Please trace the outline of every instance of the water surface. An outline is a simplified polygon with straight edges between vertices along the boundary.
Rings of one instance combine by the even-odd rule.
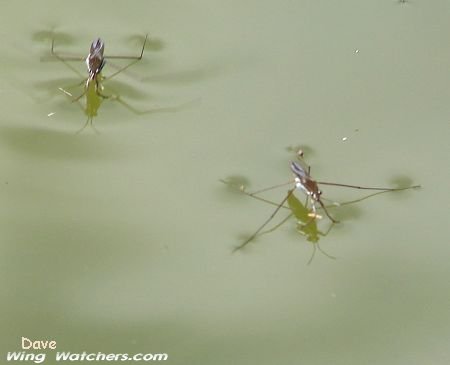
[[[0,120],[1,222],[1,356],[19,349],[21,336],[39,339],[55,339],[59,351],[148,352],[167,352],[170,364],[443,364],[448,363],[449,315],[448,170],[450,97],[448,1],[348,1],[342,2],[292,1],[137,1],[119,4],[103,1],[60,2],[47,0],[36,3],[17,1],[3,4],[0,81],[2,116]],[[271,207],[240,195],[230,194],[218,180],[231,175],[245,176],[256,189],[288,180],[291,154],[286,148],[303,144],[316,179],[364,185],[385,185],[400,175],[424,186],[420,191],[383,195],[358,205],[358,210],[320,242],[337,260],[318,255],[308,267],[312,245],[296,233],[293,221],[271,234],[263,236],[242,252],[230,253],[244,234],[250,234],[271,212]],[[40,61],[51,49],[46,34],[53,29],[62,34],[60,47],[68,52],[86,54],[92,38],[103,37],[107,54],[135,53],[140,48],[140,39],[147,31],[160,47],[147,48],[143,61],[116,78],[112,86],[133,106],[145,110],[200,100],[191,107],[172,113],[136,115],[114,102],[105,100],[94,123],[100,135],[88,129],[75,136],[87,117],[57,89],[81,79],[61,63]],[[323,194],[337,201],[355,198],[360,193],[326,187]],[[272,199],[282,199],[285,188],[271,194]],[[104,75],[115,70],[107,64]]]

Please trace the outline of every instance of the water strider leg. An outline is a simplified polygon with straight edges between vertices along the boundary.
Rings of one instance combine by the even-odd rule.
[[[86,96],[87,89],[86,91],[86,87],[85,90],[77,97],[71,100],[72,102],[76,102],[80,100],[85,94]]]
[[[78,130],[75,134],[77,134],[77,135],[81,133],[90,123],[91,125],[90,121],[91,123],[91,118],[88,116],[85,123],[82,128]]]
[[[262,189],[255,191],[251,193],[247,193],[247,195],[252,196],[277,188],[285,186],[291,184],[295,182],[295,180],[290,180],[290,181],[280,184],[275,185]]]
[[[74,100],[73,98],[73,94],[63,88],[59,87],[61,88],[57,88],[72,100],[72,102],[74,102],[76,101],[78,105],[81,109],[84,113],[85,111],[85,110],[81,104],[78,97],[78,100]]]
[[[81,82],[74,85],[68,86],[64,88],[58,88],[63,92],[68,95],[74,96],[63,89],[68,88],[80,86],[85,83],[86,83],[87,79],[85,79],[83,75],[75,68],[67,62],[65,61],[83,61],[84,59],[85,58],[75,57],[65,57],[61,56],[54,52],[54,39],[52,39],[52,43],[51,52],[53,56],[54,56],[71,70],[83,79]],[[84,90],[84,92],[80,95],[72,100],[72,102],[78,101],[82,97],[86,94],[86,90]]]
[[[278,206],[280,204],[255,195],[259,192],[255,192],[251,193],[245,191],[243,187],[238,187],[232,184],[228,181],[224,179],[219,179],[220,182],[224,184],[232,187],[239,191],[241,193],[255,199],[266,203],[274,206]],[[285,206],[281,207],[285,209],[290,209],[289,207]],[[282,184],[285,185],[287,184]]]
[[[254,239],[265,226],[271,221],[281,208],[286,201],[288,200],[291,195],[295,190],[296,189],[291,189],[288,193],[284,199],[280,202],[278,206],[271,215],[254,233],[246,240],[240,245],[236,247],[233,251],[234,252],[241,249]]]
[[[320,247],[319,242],[317,242],[313,244],[316,245],[317,245],[317,249],[323,254],[327,257],[331,259],[336,259],[336,257],[331,255],[326,252]],[[334,223],[331,223],[329,227],[325,233],[321,233],[319,230],[319,234],[322,236],[326,236],[331,230],[334,225]],[[312,262],[313,254],[312,256],[308,262],[308,265]],[[316,246],[314,246],[314,251],[316,248]]]
[[[82,128],[78,130],[75,134],[77,135],[81,133],[88,125],[93,129],[96,134],[100,134],[98,130],[94,127],[93,122],[93,118],[89,116],[88,116],[86,121]]]
[[[313,251],[309,260],[308,261],[307,265],[310,265],[312,262],[316,252],[316,248],[317,249],[323,254],[327,257],[331,259],[336,259],[336,257],[329,254],[324,251],[320,246],[318,242],[314,242],[316,243],[313,243]]]
[[[139,56],[106,56],[103,58],[108,59],[130,59],[134,60],[127,65],[121,68],[112,74],[102,79],[106,81],[114,77],[122,72],[135,64],[141,60],[143,56],[146,43],[148,38],[148,33],[145,37],[141,52]]]
[[[333,186],[344,187],[358,189],[365,190],[369,190],[390,191],[398,191],[416,188],[420,188],[421,186],[420,185],[416,185],[403,188],[396,188],[366,187],[346,184],[334,183],[318,181],[317,183],[319,184]]]
[[[152,109],[146,110],[140,110],[131,105],[123,100],[118,94],[108,95],[109,100],[116,101],[124,107],[133,113],[137,115],[151,114],[156,113],[166,113],[177,112],[193,105],[197,102],[197,100],[193,100],[182,104],[177,106],[165,107],[157,107]]]
[[[83,79],[84,76],[78,70],[67,62],[68,61],[84,61],[85,59],[84,57],[78,56],[62,56],[55,52],[54,47],[54,39],[52,39],[51,52],[52,56],[53,56],[63,63],[70,69]]]
[[[334,223],[339,223],[339,221],[338,221],[331,216],[323,203],[320,199],[318,201],[324,211],[329,219]]]
[[[260,235],[266,234],[270,233],[274,231],[280,227],[290,219],[290,218],[295,214],[291,213],[288,215],[281,221],[273,227],[267,230],[260,233]]]
[[[103,78],[104,81],[109,80],[133,65],[142,59],[144,52],[145,46],[149,35],[146,35],[140,54],[136,56],[105,56],[104,59],[129,59],[133,60],[132,62],[115,72],[111,75]],[[79,71],[66,61],[85,61],[85,57],[75,56],[63,56],[55,52],[55,41],[56,40],[52,39],[51,52],[52,55],[66,65],[70,69],[83,79],[84,77]],[[98,94],[105,98],[107,97],[99,92]],[[81,98],[84,94],[84,93],[78,97]],[[96,79],[97,87],[98,85],[98,80]]]
[[[187,102],[177,106],[163,107],[159,107],[149,110],[144,111],[140,111],[132,107],[121,99],[116,100],[120,103],[125,107],[137,114],[159,113],[163,113],[167,112],[169,113],[173,112],[177,112],[192,105],[196,102],[194,101]]]
[[[51,54],[57,58],[63,61],[84,61],[85,59],[85,57],[79,56],[63,56],[57,53],[54,48],[55,43],[55,39],[53,37],[52,39],[51,50]]]
[[[144,52],[146,43],[147,43],[148,38],[148,34],[146,34],[142,47],[140,54],[136,56],[118,56],[112,55],[104,56],[105,59],[125,59],[140,60],[142,59]]]

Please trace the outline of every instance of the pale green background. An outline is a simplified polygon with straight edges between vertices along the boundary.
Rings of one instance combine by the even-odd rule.
[[[448,364],[450,360],[449,170],[450,72],[450,2],[446,0],[412,0],[402,5],[394,0],[224,1],[209,0],[149,1],[3,1],[1,5],[0,130],[0,279],[1,283],[0,356],[5,359],[7,351],[20,350],[20,335],[38,339],[55,339],[60,351],[167,352],[170,364]],[[242,233],[250,233],[269,215],[272,208],[243,196],[230,194],[218,180],[237,173],[250,179],[255,189],[290,179],[288,145],[310,146],[309,160],[318,179],[360,184],[385,185],[398,174],[424,186],[420,191],[383,195],[358,205],[360,216],[349,219],[320,243],[325,250],[339,258],[335,261],[318,254],[310,267],[306,265],[313,248],[295,232],[293,221],[275,233],[262,237],[244,252],[230,254]],[[123,98],[141,109],[175,105],[199,98],[197,105],[176,113],[137,116],[107,100],[94,123],[101,133],[98,137],[90,129],[74,136],[85,120],[83,112],[56,89],[79,79],[61,63],[39,61],[49,53],[49,41],[39,36],[53,28],[74,38],[60,48],[85,55],[93,38],[100,35],[106,41],[106,53],[134,53],[140,45],[128,37],[149,33],[164,43],[162,50],[147,50],[143,62],[117,78]],[[325,195],[337,200],[358,196],[359,192],[325,188]],[[278,200],[286,191],[282,189],[272,196]]]

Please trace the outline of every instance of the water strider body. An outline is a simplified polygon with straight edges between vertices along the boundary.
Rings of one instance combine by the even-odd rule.
[[[295,187],[303,191],[307,196],[311,198],[313,213],[312,219],[316,216],[316,208],[315,203],[319,203],[329,219],[334,223],[339,223],[328,212],[326,208],[321,199],[322,190],[321,192],[316,181],[312,179],[310,175],[299,163],[292,161],[290,166],[292,171],[294,175]]]
[[[99,38],[98,38],[92,42],[89,53],[86,59],[86,63],[88,70],[89,76],[88,80],[92,80],[96,79],[97,75],[99,75],[106,63],[104,56],[104,42]]]

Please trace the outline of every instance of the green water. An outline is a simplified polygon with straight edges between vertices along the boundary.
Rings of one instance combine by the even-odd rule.
[[[450,90],[450,2],[442,0],[380,1],[190,1],[76,2],[44,0],[39,2],[19,1],[2,3],[0,89],[1,116],[0,121],[0,278],[1,284],[0,355],[4,363],[8,351],[20,351],[20,337],[57,340],[57,351],[125,353],[168,353],[168,364],[447,364],[450,360],[450,287],[448,210]],[[262,236],[242,252],[230,253],[244,234],[250,234],[270,215],[272,208],[242,195],[230,193],[218,180],[235,174],[246,177],[254,190],[290,179],[288,146],[304,145],[314,177],[321,180],[367,185],[387,185],[398,176],[423,185],[421,190],[379,196],[363,202],[319,243],[336,261],[319,254],[308,267],[312,245],[296,232],[293,220],[271,234]],[[111,86],[128,102],[141,110],[195,103],[177,112],[135,115],[116,102],[105,99],[94,122],[98,135],[89,128],[76,135],[87,119],[82,110],[57,89],[82,80],[63,63],[42,61],[50,52],[50,41],[44,36],[51,30],[63,35],[58,49],[85,56],[92,40],[100,35],[106,43],[106,54],[136,54],[147,31],[156,46],[147,48],[143,61],[111,80]],[[360,192],[324,187],[324,196],[341,201],[361,196]],[[287,191],[282,189],[268,195],[279,201]],[[55,351],[47,351],[46,364],[54,364]],[[84,63],[74,63],[78,71],[85,72]],[[107,64],[104,76],[116,69]]]

